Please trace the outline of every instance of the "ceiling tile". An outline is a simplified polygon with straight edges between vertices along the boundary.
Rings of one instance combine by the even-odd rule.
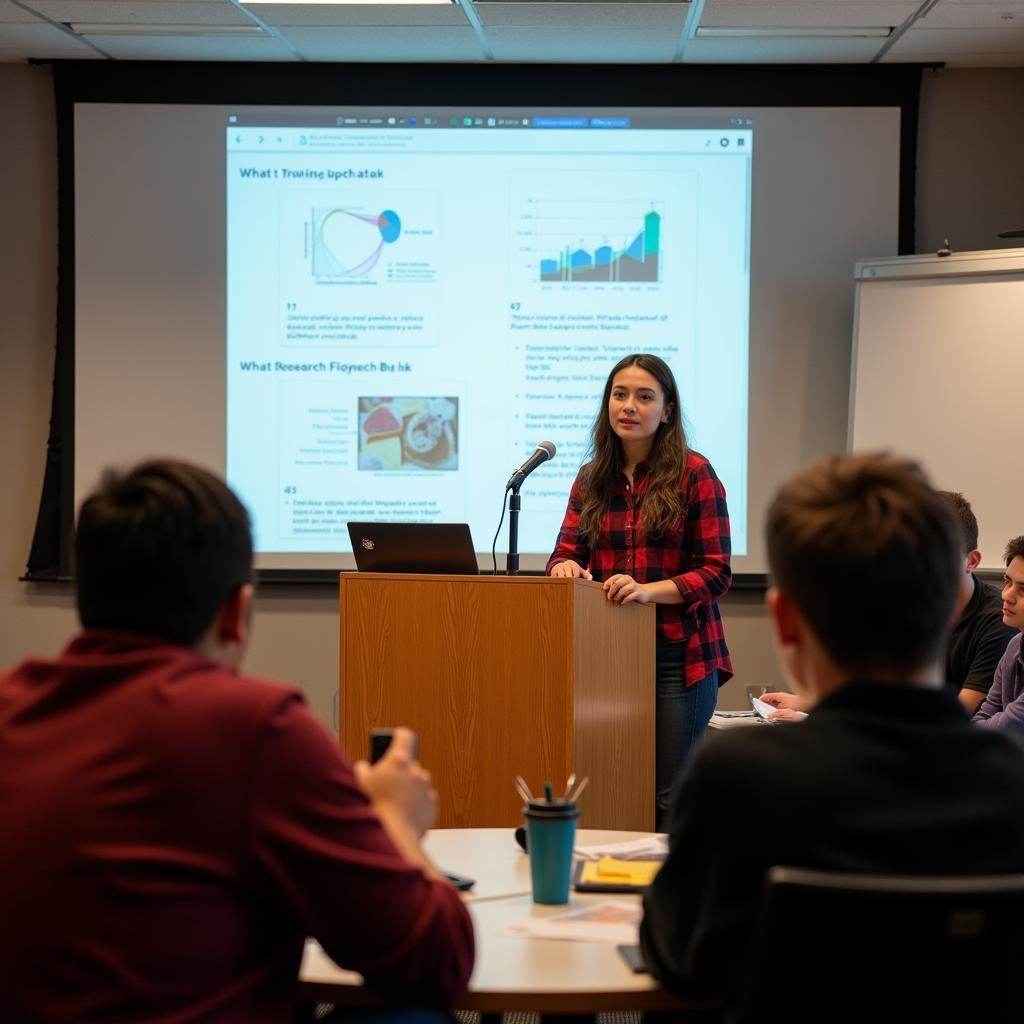
[[[670,62],[674,54],[678,34],[647,29],[599,29],[588,25],[575,28],[563,28],[534,30],[513,28],[488,28],[487,35],[496,59],[514,61],[602,62]]]
[[[773,37],[756,39],[695,39],[687,41],[683,58],[686,63],[814,63],[826,62],[845,63],[870,61],[885,40],[877,38],[795,38]]]
[[[899,26],[920,7],[920,0],[883,0],[873,3],[864,1],[835,3],[775,0],[710,0],[704,11],[699,25],[709,27],[771,26],[776,27],[840,27]]]
[[[75,36],[56,27],[37,21],[32,24],[12,24],[4,25],[0,37],[0,48],[17,51],[25,57],[44,58],[51,56],[68,57],[87,56],[93,52],[89,47]]]
[[[209,25],[249,25],[255,23],[244,12],[224,0],[159,0],[155,2],[112,2],[108,0],[29,0],[31,8],[52,21],[66,23],[148,25],[186,24]]]
[[[31,12],[7,0],[0,0],[0,24],[9,23],[27,23],[38,24],[40,19]]]
[[[156,37],[117,35],[97,35],[86,37],[106,53],[117,59],[128,60],[262,61],[287,61],[296,59],[286,46],[272,36],[232,37],[162,36]]]
[[[483,61],[484,55],[474,30],[467,25],[463,27],[416,27],[292,28],[282,32],[301,55],[309,60],[326,61]]]
[[[619,27],[641,29],[648,28],[680,32],[689,8],[689,4],[625,3],[552,3],[487,2],[474,5],[486,30],[493,27],[534,28]]]
[[[265,22],[276,27],[298,26],[312,28],[335,26],[387,26],[391,25],[424,26],[469,26],[468,21],[462,8],[456,4],[441,5],[437,4],[415,5],[357,4],[317,5],[259,4],[252,9]]]

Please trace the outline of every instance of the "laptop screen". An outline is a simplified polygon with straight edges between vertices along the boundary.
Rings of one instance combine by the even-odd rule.
[[[450,575],[477,575],[479,570],[469,526],[464,523],[396,523],[348,522],[348,528],[357,567],[360,572],[422,573]]]

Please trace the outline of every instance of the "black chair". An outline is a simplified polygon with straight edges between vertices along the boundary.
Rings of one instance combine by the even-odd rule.
[[[737,1024],[797,1024],[803,1022],[874,1024],[881,1022],[981,1024],[1024,1020],[1024,989],[1017,972],[1024,970],[1024,875],[952,877],[905,877],[844,874],[779,866],[771,869],[766,878],[757,926],[736,1004],[728,1008],[728,1019]]]

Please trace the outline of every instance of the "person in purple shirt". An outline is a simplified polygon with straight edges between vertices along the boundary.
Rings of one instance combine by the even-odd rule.
[[[992,685],[986,698],[972,720],[980,726],[1005,729],[1024,733],[1024,660],[1022,656],[1022,635],[1019,631],[1010,642],[996,669]],[[1006,570],[1003,577],[1002,604],[1003,623],[1024,631],[1024,536],[1019,536],[1008,543],[1005,554]]]

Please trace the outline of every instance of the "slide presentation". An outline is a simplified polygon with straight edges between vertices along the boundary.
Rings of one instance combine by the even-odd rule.
[[[349,551],[349,520],[468,522],[478,551],[488,550],[500,517],[505,481],[542,440],[554,442],[558,453],[524,484],[518,548],[543,553],[553,548],[571,484],[583,460],[608,371],[623,354],[653,352],[669,362],[679,382],[690,444],[710,459],[728,489],[735,553],[747,552],[748,404],[751,196],[756,121],[745,117],[701,116],[677,110],[555,113],[534,110],[350,109],[313,112],[247,109],[226,115],[226,469],[252,514],[258,552]]]
[[[710,460],[727,489],[736,573],[766,572],[762,519],[777,487],[815,455],[845,447],[855,261],[898,251],[901,133],[899,107],[611,106],[606,85],[592,107],[575,104],[456,106],[457,98],[413,107],[402,89],[394,107],[78,101],[74,120],[74,492],[79,503],[108,467],[155,456],[187,458],[226,476],[252,512],[260,571],[295,576],[354,568],[348,521],[467,522],[482,569],[490,569],[494,537],[502,571],[509,521],[498,530],[508,477],[546,440],[558,449],[522,486],[518,544],[524,572],[542,571],[552,551],[609,372],[624,354],[647,351],[661,355],[676,372],[690,445]]]

